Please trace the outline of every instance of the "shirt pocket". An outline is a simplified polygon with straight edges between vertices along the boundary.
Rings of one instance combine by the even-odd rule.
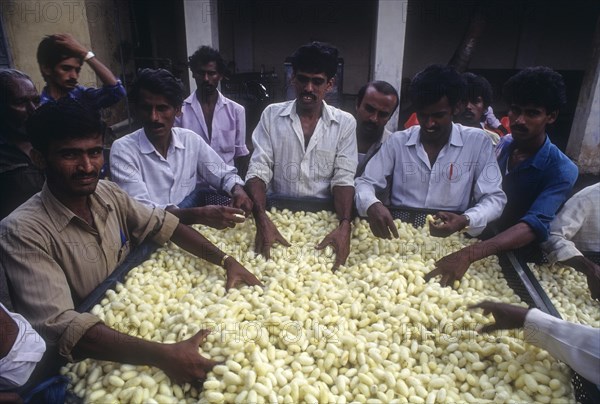
[[[218,142],[214,147],[215,150],[224,161],[226,163],[231,165],[235,156],[236,146],[236,130],[221,130],[220,133],[221,136]]]
[[[330,182],[334,172],[335,156],[335,152],[330,150],[315,150],[315,159],[311,167],[313,179],[318,182]]]
[[[129,254],[130,250],[131,243],[128,239],[121,247],[118,252],[117,257],[117,265],[120,265],[125,259]]]

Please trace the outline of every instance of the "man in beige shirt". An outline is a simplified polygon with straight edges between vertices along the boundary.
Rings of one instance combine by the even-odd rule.
[[[208,331],[203,330],[190,339],[174,344],[160,344],[123,335],[103,324],[99,318],[88,313],[78,313],[73,308],[115,269],[126,257],[131,246],[149,238],[160,244],[170,239],[184,249],[212,263],[224,267],[227,274],[226,289],[241,283],[260,285],[259,281],[238,262],[224,253],[193,229],[179,223],[177,218],[164,210],[145,206],[131,199],[115,184],[97,180],[103,162],[103,133],[101,124],[90,111],[85,110],[75,101],[68,98],[42,106],[27,122],[33,148],[31,157],[46,173],[46,183],[41,192],[35,195],[0,223],[0,266],[5,269],[11,286],[15,309],[24,316],[47,341],[56,344],[61,355],[73,360],[88,358],[157,366],[176,382],[198,382],[216,363],[199,356],[198,348]]]

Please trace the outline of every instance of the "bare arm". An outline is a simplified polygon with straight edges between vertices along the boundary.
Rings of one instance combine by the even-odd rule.
[[[266,259],[270,259],[270,248],[276,241],[285,246],[290,246],[289,242],[283,238],[274,224],[266,214],[266,185],[262,179],[255,177],[250,179],[246,183],[246,189],[248,194],[252,200],[253,204],[253,212],[256,224],[257,230],[255,238],[255,250],[258,254],[262,254]]]
[[[198,352],[198,348],[210,331],[202,330],[190,339],[173,344],[163,344],[146,340],[121,333],[102,324],[96,324],[85,333],[74,348],[73,355],[76,359],[90,358],[136,365],[148,365],[160,368],[175,382],[180,383],[188,382],[193,383],[206,379],[206,375],[217,363],[201,356]]]
[[[322,249],[329,245],[333,247],[336,252],[336,258],[332,270],[336,271],[339,267],[345,263],[350,251],[351,222],[352,208],[352,204],[354,197],[354,187],[348,186],[334,186],[333,191],[334,206],[339,222],[338,227],[326,236],[317,247],[317,249]]]
[[[192,228],[183,224],[179,224],[176,229],[171,238],[173,242],[183,249],[196,256],[221,267],[222,262],[227,274],[226,290],[240,283],[244,283],[251,286],[256,285],[262,286],[261,282],[251,273],[232,257],[228,256],[203,236]]]
[[[523,222],[520,222],[490,239],[464,248],[454,253],[448,255],[436,262],[436,268],[424,276],[426,282],[437,275],[441,275],[440,286],[452,286],[456,280],[460,280],[468,269],[470,264],[491,255],[497,254],[504,251],[520,248],[530,243],[536,239],[535,234],[529,225]]]

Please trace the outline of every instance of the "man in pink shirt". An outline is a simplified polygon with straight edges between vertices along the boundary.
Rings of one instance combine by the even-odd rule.
[[[176,119],[175,126],[182,127],[193,131],[200,135],[223,160],[226,164],[237,167],[240,173],[245,173],[249,159],[243,157],[250,154],[245,142],[246,134],[246,124],[244,107],[222,95],[217,88],[226,70],[225,64],[219,52],[207,46],[201,46],[189,59],[189,66],[197,85],[197,90],[184,100],[182,108],[182,115]]]

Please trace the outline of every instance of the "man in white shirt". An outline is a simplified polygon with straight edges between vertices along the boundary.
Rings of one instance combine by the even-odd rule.
[[[248,163],[248,159],[243,157],[250,155],[246,143],[246,128],[245,111],[243,106],[223,96],[218,90],[218,84],[225,75],[226,67],[222,57],[218,51],[207,46],[201,46],[189,59],[189,67],[198,89],[183,101],[182,114],[176,118],[175,125],[196,132],[221,157],[226,164],[237,167],[240,171],[244,172]]]
[[[600,384],[600,329],[565,321],[547,314],[537,309],[529,309],[509,304],[489,301],[485,301],[471,307],[484,309],[484,315],[493,314],[495,323],[485,325],[478,331],[487,333],[499,330],[515,329],[523,327],[525,341],[548,351],[553,357],[564,362],[586,379],[597,385]]]
[[[506,197],[501,188],[501,177],[490,139],[482,135],[480,130],[451,123],[459,102],[463,98],[464,82],[454,68],[438,65],[432,65],[416,75],[412,82],[410,92],[420,125],[392,134],[366,166],[364,174],[355,180],[357,209],[360,216],[367,216],[374,235],[383,238],[399,237],[389,211],[375,195],[386,186],[386,177],[392,175],[391,203],[394,206],[440,210],[437,215],[441,223],[430,223],[431,234],[444,237],[463,229],[473,236],[480,234],[489,222],[499,217],[506,203]],[[463,212],[458,214],[451,211]]]
[[[186,129],[173,127],[175,117],[180,113],[183,90],[182,83],[169,72],[163,69],[144,69],[139,72],[132,91],[132,97],[136,103],[137,115],[144,127],[115,141],[111,147],[110,166],[113,180],[133,198],[147,205],[163,208],[177,216],[185,224],[204,224],[217,228],[234,227],[236,223],[244,222],[244,215],[251,213],[252,203],[243,188],[244,183],[236,173],[236,169],[224,163],[217,153],[192,131]],[[182,209],[177,206],[196,188],[199,179],[204,181],[214,188],[231,195],[233,207],[217,206],[207,206]]]
[[[337,66],[338,49],[324,43],[314,42],[297,49],[292,58],[293,75],[292,81],[297,93],[296,100],[269,105],[265,110],[253,135],[254,150],[246,178],[246,187],[254,203],[254,215],[257,227],[255,246],[257,252],[269,259],[271,247],[276,241],[289,246],[265,213],[267,188],[272,193],[295,197],[333,198],[339,226],[327,236],[316,248],[324,248],[331,244],[337,254],[333,270],[344,264],[349,253],[351,227],[352,201],[354,193],[353,180],[357,167],[356,122],[352,115],[324,103],[325,94],[332,88]]]
[[[562,262],[569,266],[586,275],[589,288],[593,298],[600,299],[600,266],[585,257],[582,252],[595,253],[600,253],[600,182],[583,189],[570,198],[559,212],[550,225],[550,232],[547,240],[540,245],[547,255],[550,263]]]

